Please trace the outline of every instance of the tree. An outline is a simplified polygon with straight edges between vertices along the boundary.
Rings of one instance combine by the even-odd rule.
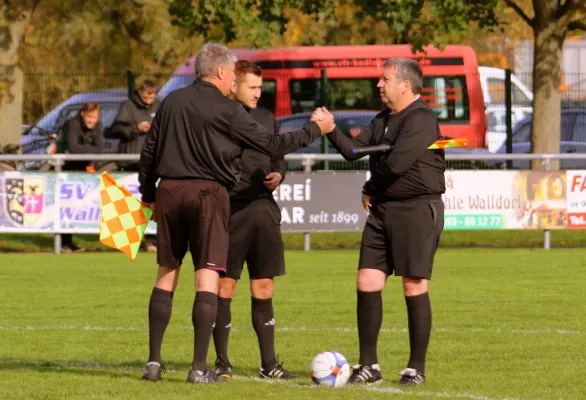
[[[27,122],[34,123],[42,115],[73,94],[80,92],[127,86],[126,73],[129,68],[137,73],[137,83],[147,77],[160,84],[166,81],[179,64],[192,54],[203,43],[200,37],[186,35],[183,29],[171,25],[168,0],[147,1],[141,0],[131,0],[122,2],[115,0],[52,0],[42,2],[37,8],[28,28],[21,57],[25,74],[24,95],[24,117]]]
[[[265,48],[273,46],[275,42],[281,42],[294,10],[298,10],[311,17],[314,24],[326,24],[332,20],[335,0],[190,0],[171,0],[169,10],[175,24],[182,27],[195,34],[201,35],[208,41],[213,41],[243,45],[255,48],[261,47]]]
[[[512,9],[532,28],[534,37],[533,88],[534,95],[532,137],[532,153],[560,153],[560,135],[561,101],[560,87],[563,44],[570,31],[579,30],[586,30],[586,2],[582,0],[533,0],[533,16],[526,13],[518,3],[512,0],[504,0],[505,4]],[[542,162],[535,159],[532,163],[532,169],[543,169]],[[550,166],[554,169],[559,168],[559,159]]]
[[[23,76],[20,55],[26,30],[32,15],[40,0],[4,0],[0,5],[0,146],[8,143],[15,144],[20,144],[20,139],[22,119],[22,98]]]
[[[381,23],[386,23],[387,35],[384,43],[408,43],[413,45],[414,49],[422,50],[423,46],[430,43],[440,45],[444,43],[446,37],[457,38],[460,33],[468,31],[471,25],[483,28],[497,25],[495,14],[495,5],[497,0],[481,0],[473,2],[462,0],[453,0],[448,2],[441,0],[357,0],[351,1],[331,0],[171,0],[170,10],[174,23],[202,36],[206,39],[228,43],[236,41],[249,43],[251,47],[268,47],[286,35],[290,23],[303,14],[306,20],[306,36],[303,45],[335,43],[341,35],[330,35],[331,32],[342,33],[342,37],[348,37],[348,31],[360,26],[367,36],[371,36],[369,30]],[[340,31],[340,19],[350,14],[357,17],[350,23],[342,24],[346,31]],[[316,30],[321,30],[316,36]]]

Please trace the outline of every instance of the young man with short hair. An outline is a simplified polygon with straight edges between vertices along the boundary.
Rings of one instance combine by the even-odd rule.
[[[231,208],[230,225],[230,242],[226,276],[220,279],[218,295],[218,309],[213,336],[217,354],[216,374],[228,378],[232,377],[231,365],[228,356],[228,339],[231,326],[231,316],[230,305],[245,262],[246,262],[250,279],[252,324],[258,339],[261,358],[260,378],[294,378],[293,374],[283,368],[276,358],[274,347],[275,320],[272,303],[274,289],[273,278],[285,274],[284,251],[280,228],[281,212],[271,193],[285,179],[286,165],[283,157],[271,157],[252,149],[244,149],[241,162],[242,170],[240,182],[229,192]],[[234,88],[228,97],[241,103],[249,115],[273,134],[277,134],[277,125],[273,113],[266,109],[257,107],[261,95],[262,83],[262,70],[250,61],[238,60],[235,69],[236,79]]]

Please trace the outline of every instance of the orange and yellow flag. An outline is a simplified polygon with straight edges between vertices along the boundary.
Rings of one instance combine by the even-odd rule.
[[[439,149],[450,148],[466,146],[467,142],[467,138],[457,138],[455,139],[448,139],[435,141],[435,142],[431,145],[426,149]]]
[[[131,260],[135,260],[148,223],[152,216],[153,212],[146,204],[140,201],[134,196],[124,187],[116,182],[114,178],[106,172],[101,173],[100,194],[100,206],[101,210],[100,223],[100,242],[105,245],[121,251],[129,256]]]

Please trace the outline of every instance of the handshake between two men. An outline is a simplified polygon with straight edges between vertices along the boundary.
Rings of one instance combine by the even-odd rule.
[[[315,111],[311,114],[310,121],[317,123],[320,128],[323,136],[324,135],[332,132],[335,127],[334,116],[324,107],[319,107],[314,110]]]
[[[310,118],[310,121],[317,123],[320,127],[322,131],[322,135],[330,133],[334,130],[335,126],[334,120],[334,116],[324,107],[319,107],[315,109]],[[370,211],[373,200],[374,200],[372,196],[362,193],[361,198],[361,202],[363,207],[368,214]]]

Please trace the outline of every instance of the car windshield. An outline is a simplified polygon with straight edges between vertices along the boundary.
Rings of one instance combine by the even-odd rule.
[[[113,124],[115,118],[119,108],[119,104],[115,103],[109,103],[105,104],[100,104],[100,120],[104,128],[109,126]],[[82,105],[81,104],[67,109],[67,113],[63,122],[64,123],[78,115],[80,108],[81,110]]]
[[[560,124],[561,132],[561,141],[577,141],[576,129],[574,129],[574,138],[572,138],[572,128],[574,128],[574,122],[576,118],[576,114],[572,113],[563,113]],[[513,138],[513,143],[524,143],[531,142],[531,122],[530,120],[515,128],[514,127]]]
[[[61,105],[51,111],[43,117],[34,125],[27,129],[24,133],[34,135],[40,135],[41,131],[53,132],[58,118],[61,112],[65,106]]]

